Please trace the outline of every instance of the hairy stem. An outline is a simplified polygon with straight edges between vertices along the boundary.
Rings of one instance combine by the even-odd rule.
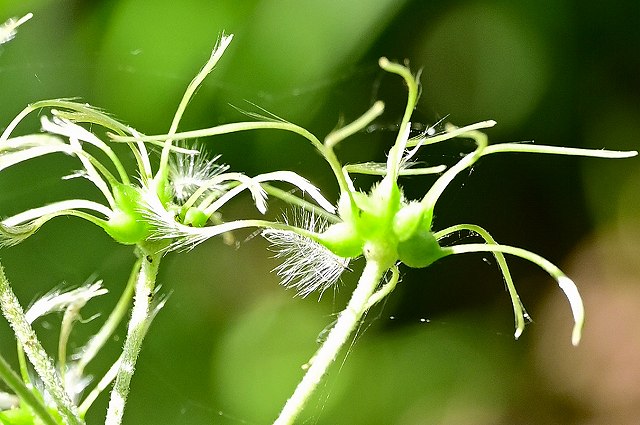
[[[80,425],[84,422],[79,418],[77,408],[70,399],[58,374],[53,363],[40,343],[33,329],[28,322],[20,304],[12,290],[0,264],[0,305],[3,314],[11,326],[17,339],[54,402],[58,411],[67,425]]]
[[[42,402],[22,381],[19,375],[12,370],[10,366],[2,356],[0,356],[0,377],[14,392],[18,396],[22,402],[27,404],[32,410],[42,421],[46,425],[59,425],[53,418]]]
[[[307,365],[308,369],[303,378],[296,388],[293,394],[287,401],[274,425],[284,425],[293,424],[295,420],[316,388],[341,349],[354,331],[367,310],[370,298],[376,289],[386,269],[379,261],[368,261],[350,300],[347,306],[340,314],[334,326],[325,341]]]
[[[142,343],[150,321],[153,317],[151,309],[151,303],[154,295],[156,278],[161,257],[160,253],[148,251],[140,247],[142,264],[135,287],[134,301],[126,338],[123,349],[122,358],[111,394],[105,425],[121,425],[125,405],[129,392],[130,384]]]

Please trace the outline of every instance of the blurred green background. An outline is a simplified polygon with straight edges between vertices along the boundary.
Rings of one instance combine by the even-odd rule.
[[[166,131],[184,88],[206,60],[220,32],[235,33],[234,42],[189,107],[181,128],[192,129],[246,119],[232,105],[247,109],[250,101],[323,137],[342,119],[353,120],[378,98],[388,107],[371,132],[356,135],[337,152],[344,161],[382,160],[401,117],[406,92],[399,78],[383,74],[376,65],[380,56],[410,63],[413,70],[422,69],[423,93],[413,121],[430,125],[444,116],[458,125],[494,118],[499,124],[488,132],[493,142],[530,140],[549,145],[638,150],[640,138],[640,6],[636,0],[602,3],[559,0],[533,2],[483,1],[219,1],[189,0],[53,1],[0,1],[0,21],[32,11],[35,15],[10,43],[0,46],[0,131],[29,102],[52,97],[79,97],[148,134]],[[370,312],[349,352],[336,363],[300,423],[325,424],[632,424],[640,417],[640,269],[640,166],[637,159],[615,161],[510,154],[486,158],[449,186],[436,210],[435,228],[461,223],[481,224],[500,242],[533,250],[566,269],[583,291],[588,317],[582,346],[570,347],[570,309],[552,281],[533,266],[518,260],[510,261],[520,294],[534,320],[519,341],[514,341],[511,305],[492,257],[479,255],[450,258],[423,270],[403,270],[403,280],[385,305]],[[158,280],[171,296],[145,341],[125,417],[125,424],[262,424],[271,422],[303,373],[300,368],[315,350],[317,337],[347,302],[360,263],[335,291],[301,300],[282,288],[270,270],[277,265],[263,240],[240,232],[238,250],[213,239],[189,253],[167,255]],[[86,308],[85,317],[112,307],[125,283],[134,258],[132,247],[117,245],[96,227],[70,217],[54,220],[22,245],[0,251],[6,271],[24,305],[57,285],[78,286],[93,275],[104,280],[111,293]],[[240,134],[202,141],[235,170],[252,174],[280,169],[299,171],[333,197],[337,190],[326,164],[305,142],[280,132]],[[85,181],[59,181],[78,165],[72,159],[60,156],[39,159],[0,173],[0,217],[59,199],[100,196]],[[420,159],[430,164],[449,163],[470,147],[461,140],[425,153]],[[115,338],[92,370],[97,376],[114,360],[123,341]],[[37,329],[47,346],[54,347],[60,318],[52,317]],[[4,321],[0,325],[0,351],[15,361],[12,334]],[[235,202],[224,213],[229,219],[255,214],[248,200]],[[406,194],[418,197],[432,181],[426,177],[405,180]],[[103,396],[90,413],[88,424],[102,423],[106,406]],[[100,318],[76,328],[78,344],[99,326]],[[38,131],[38,120],[32,117],[18,132]],[[285,208],[274,202],[269,216],[279,217]],[[372,181],[362,178],[356,182],[366,188]]]

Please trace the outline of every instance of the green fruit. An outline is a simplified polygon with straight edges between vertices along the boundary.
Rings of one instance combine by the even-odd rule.
[[[136,244],[146,239],[150,234],[150,228],[145,218],[142,213],[141,194],[137,188],[129,185],[118,184],[113,187],[113,192],[115,203],[114,213],[105,226],[105,229],[110,236],[118,242],[125,244]]]
[[[351,258],[356,257],[362,254],[363,241],[350,223],[343,222],[329,226],[320,236],[318,242],[340,257],[347,258]]]
[[[423,225],[424,209],[420,203],[409,203],[408,205],[404,205],[395,215],[393,221],[393,228],[394,232],[400,241],[406,240],[413,235],[418,227]]]
[[[205,212],[200,209],[196,207],[190,207],[186,212],[184,217],[183,224],[188,225],[195,227],[201,227],[205,226],[209,219],[209,216]]]
[[[428,266],[443,256],[443,252],[436,239],[432,233],[428,229],[420,228],[410,237],[403,241],[399,242],[397,249],[399,260],[407,266],[415,268],[422,268]]]

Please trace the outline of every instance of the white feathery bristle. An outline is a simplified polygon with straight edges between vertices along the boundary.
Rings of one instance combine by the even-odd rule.
[[[336,284],[341,275],[348,266],[350,259],[337,256],[320,244],[308,238],[291,231],[271,229],[266,229],[261,234],[270,242],[276,258],[284,258],[283,262],[273,270],[282,280],[281,284],[288,288],[294,288],[299,296],[305,297],[317,290],[321,296],[324,291]],[[302,226],[309,230],[316,231],[327,226],[326,222],[310,213],[304,212],[298,219],[303,220]]]

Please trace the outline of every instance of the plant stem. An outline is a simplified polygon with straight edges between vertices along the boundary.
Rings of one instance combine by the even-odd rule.
[[[63,384],[51,360],[40,343],[33,329],[28,322],[17,298],[13,292],[0,263],[0,305],[3,314],[11,326],[17,339],[54,402],[65,423],[72,425],[80,425],[84,423],[78,416],[77,408],[73,403],[66,392]]]
[[[152,319],[151,304],[153,298],[157,273],[162,254],[139,247],[142,260],[142,266],[139,273],[135,288],[134,302],[120,364],[112,391],[106,418],[105,425],[119,425],[122,420],[125,405],[129,392],[130,384],[144,337],[148,328],[148,322]]]
[[[513,305],[516,326],[516,330],[514,335],[515,339],[519,338],[524,330],[527,320],[530,319],[518,294],[506,260],[503,253],[495,250],[493,254],[497,262],[502,274]],[[494,238],[483,228],[477,225],[467,224],[455,225],[434,233],[437,240],[440,240],[445,237],[456,232],[466,230],[476,234],[482,238],[487,244],[498,245]]]
[[[126,286],[115,307],[99,331],[93,336],[82,350],[82,354],[79,360],[71,366],[70,372],[77,376],[83,376],[85,368],[88,364],[98,353],[100,349],[104,346],[115,331],[128,311],[132,300],[136,282],[140,273],[141,265],[144,260],[141,258],[135,263]],[[121,361],[120,357],[112,366],[107,373],[89,393],[79,405],[79,412],[83,418],[87,411],[95,400],[114,380]]]
[[[556,266],[544,258],[536,254],[521,248],[495,244],[469,244],[455,245],[443,248],[443,252],[447,255],[477,252],[500,252],[516,256],[529,261],[539,266],[554,278],[557,282],[561,290],[565,293],[570,305],[574,319],[574,325],[572,333],[572,343],[575,347],[579,344],[584,323],[584,306],[580,295],[574,282],[570,279]]]
[[[116,361],[98,383],[85,398],[79,406],[79,410],[80,414],[84,417],[86,413],[93,403],[97,398],[105,389],[109,387],[115,378],[120,366],[121,362],[122,356],[116,360]]]
[[[129,308],[135,285],[136,280],[139,275],[143,259],[139,259],[134,265],[126,287],[115,307],[101,328],[89,341],[83,349],[81,357],[73,367],[77,368],[78,377],[82,375],[87,364],[96,356],[99,351],[106,343],[116,330]]]
[[[274,425],[287,425],[292,424],[327,371],[328,368],[353,332],[367,310],[369,300],[376,289],[387,268],[377,261],[368,260],[355,290],[347,306],[340,314],[335,325],[322,345],[306,366],[309,366],[306,373],[292,395],[287,401]]]
[[[22,381],[19,375],[12,370],[10,366],[2,356],[0,356],[0,377],[15,393],[19,398],[22,403],[26,403],[41,420],[46,425],[59,425],[53,418],[39,398],[33,393],[29,389]]]

